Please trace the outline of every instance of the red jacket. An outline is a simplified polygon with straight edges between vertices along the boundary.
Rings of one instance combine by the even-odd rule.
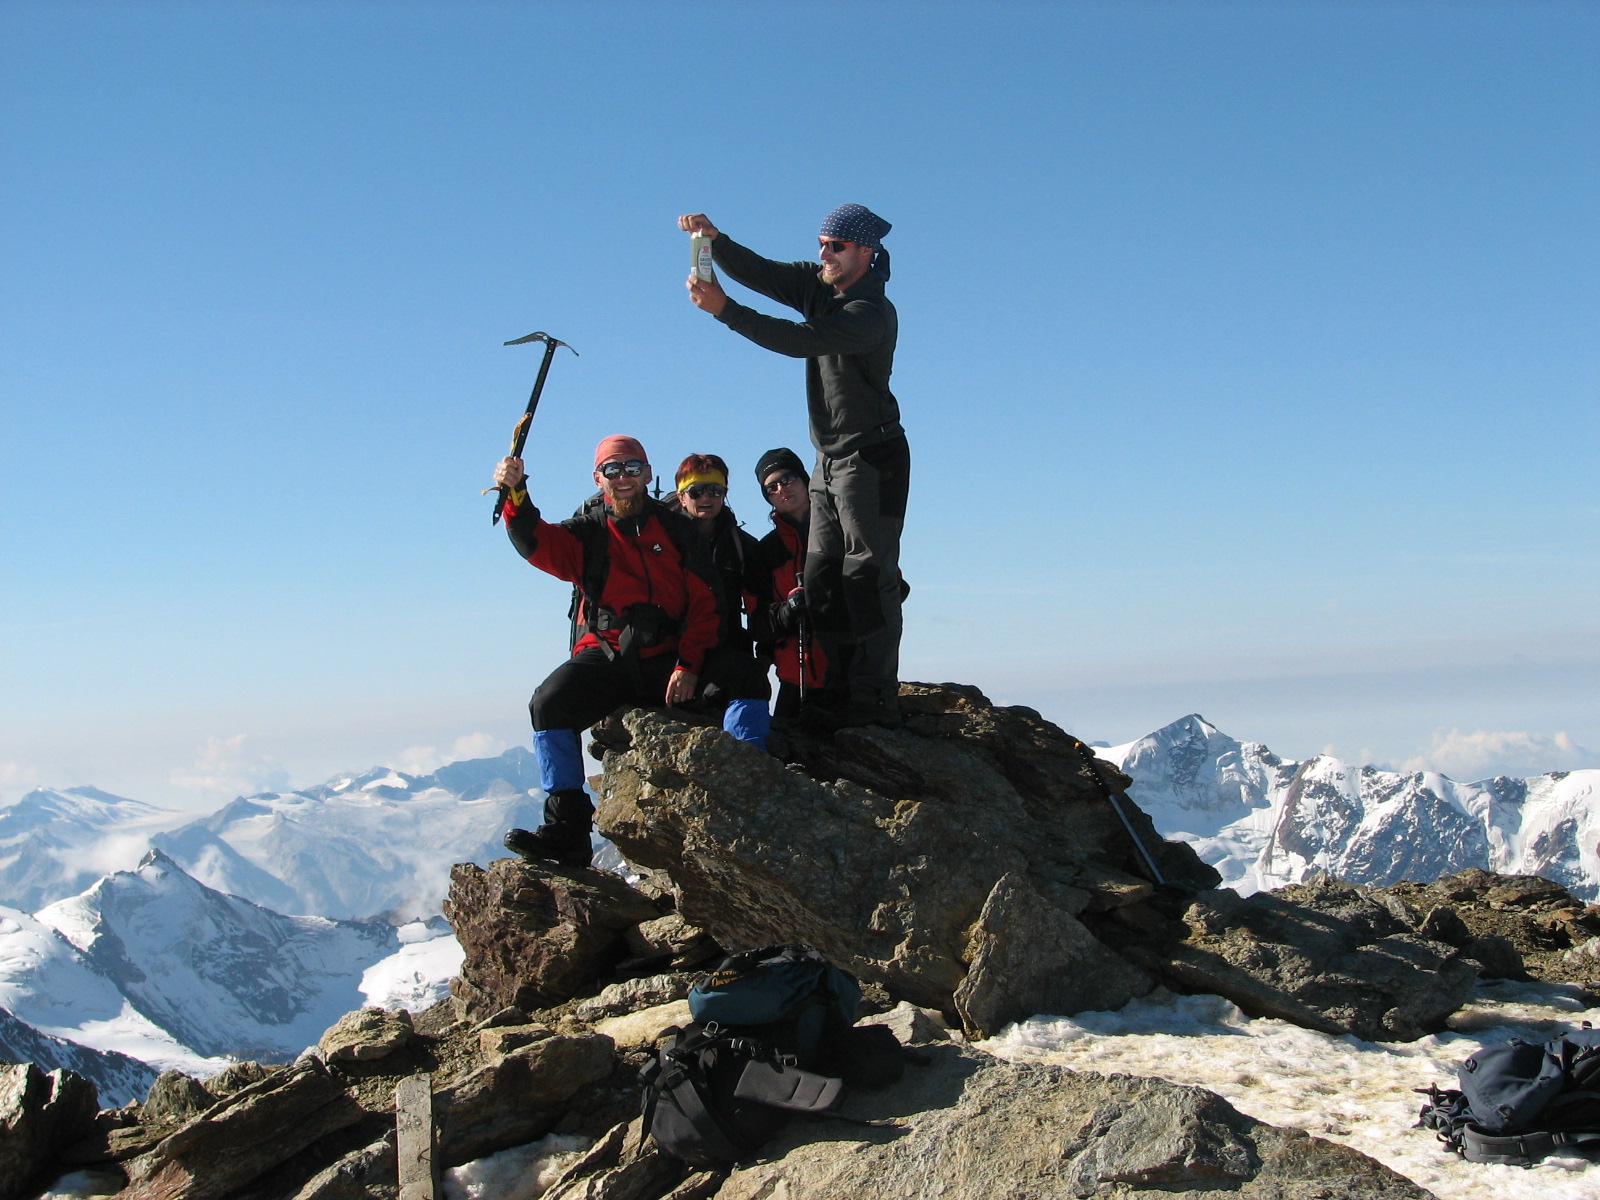
[[[773,609],[778,609],[792,590],[802,584],[806,549],[806,530],[774,511],[770,515],[775,528],[761,540],[766,563],[771,570]],[[798,686],[801,676],[799,660],[799,636],[779,630],[769,620],[767,627],[777,675],[780,682]],[[806,685],[808,690],[822,688],[826,668],[826,659],[814,635],[806,638]]]
[[[720,618],[708,566],[703,572],[682,556],[666,522],[689,519],[667,511],[654,501],[648,501],[641,515],[620,522],[607,511],[604,517],[607,570],[598,605],[616,615],[618,628],[586,632],[574,645],[574,652],[597,645],[600,636],[616,648],[629,609],[638,604],[657,605],[677,627],[654,645],[640,650],[641,658],[675,653],[681,666],[700,675],[706,655],[718,643]],[[519,506],[509,497],[502,511],[512,543],[529,563],[558,578],[583,588],[586,553],[582,525],[600,520],[600,516],[571,518],[558,524],[546,523],[532,505]],[[580,626],[587,623],[587,615],[580,610]],[[692,535],[686,544],[696,544]]]

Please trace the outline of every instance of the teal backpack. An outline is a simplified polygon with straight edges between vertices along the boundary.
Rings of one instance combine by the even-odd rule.
[[[883,1026],[853,1027],[862,994],[857,980],[810,946],[791,944],[761,948],[730,956],[695,984],[688,997],[693,1023],[673,1033],[643,1073],[643,1130],[662,1150],[694,1166],[724,1165],[748,1158],[795,1114],[834,1115],[846,1082],[877,1087],[900,1077],[900,1043]]]

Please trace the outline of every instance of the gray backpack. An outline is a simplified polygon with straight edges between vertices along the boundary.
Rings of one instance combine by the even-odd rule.
[[[1527,1166],[1561,1146],[1600,1147],[1600,1031],[1585,1026],[1539,1045],[1515,1039],[1477,1051],[1456,1068],[1460,1089],[1416,1089],[1428,1098],[1416,1127],[1434,1129],[1440,1141],[1469,1161]]]

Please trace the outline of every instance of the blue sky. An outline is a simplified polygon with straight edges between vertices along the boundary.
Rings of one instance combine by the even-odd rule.
[[[801,367],[735,337],[687,303],[681,212],[703,211],[736,238],[775,258],[811,257],[820,216],[848,200],[886,216],[902,330],[894,382],[914,450],[904,677],[970,682],[1093,740],[1127,741],[1191,711],[1296,759],[1318,752],[1475,774],[1597,765],[1600,736],[1600,499],[1595,488],[1600,337],[1600,6],[1585,3],[579,4],[397,3],[10,3],[0,6],[0,564],[0,801],[36,785],[94,785],[156,803],[200,806],[378,763],[413,769],[526,741],[526,696],[564,652],[566,589],[515,559],[480,493],[526,399],[539,351],[500,343],[542,328],[579,349],[556,360],[528,449],[535,501],[563,514],[590,489],[586,463],[599,436],[633,432],[668,470],[687,452],[715,451],[737,465],[733,505],[757,533],[766,519],[748,470],[769,446],[806,448]]]

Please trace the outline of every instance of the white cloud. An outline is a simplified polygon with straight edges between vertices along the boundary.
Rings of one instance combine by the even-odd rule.
[[[1468,733],[1457,729],[1435,732],[1433,746],[1422,755],[1407,760],[1399,765],[1402,771],[1434,770],[1461,781],[1473,781],[1501,775],[1518,777],[1600,766],[1600,755],[1579,745],[1565,731],[1552,734],[1481,730]]]
[[[40,771],[32,766],[10,760],[0,760],[0,803],[9,804],[35,788],[44,785],[44,779]]]
[[[175,786],[213,798],[224,799],[266,791],[280,791],[289,789],[289,773],[282,764],[268,759],[247,747],[247,735],[239,734],[228,738],[210,737],[197,755],[192,767],[173,770],[169,778]]]
[[[487,733],[476,732],[456,738],[447,751],[442,752],[435,746],[413,746],[401,752],[398,769],[410,775],[427,775],[450,762],[497,756],[509,748],[503,739]]]
[[[107,875],[120,871],[133,871],[150,848],[149,836],[145,833],[118,835],[106,835],[86,845],[75,846],[69,851],[60,851],[59,858],[64,864],[77,868],[83,868],[95,874]]]

